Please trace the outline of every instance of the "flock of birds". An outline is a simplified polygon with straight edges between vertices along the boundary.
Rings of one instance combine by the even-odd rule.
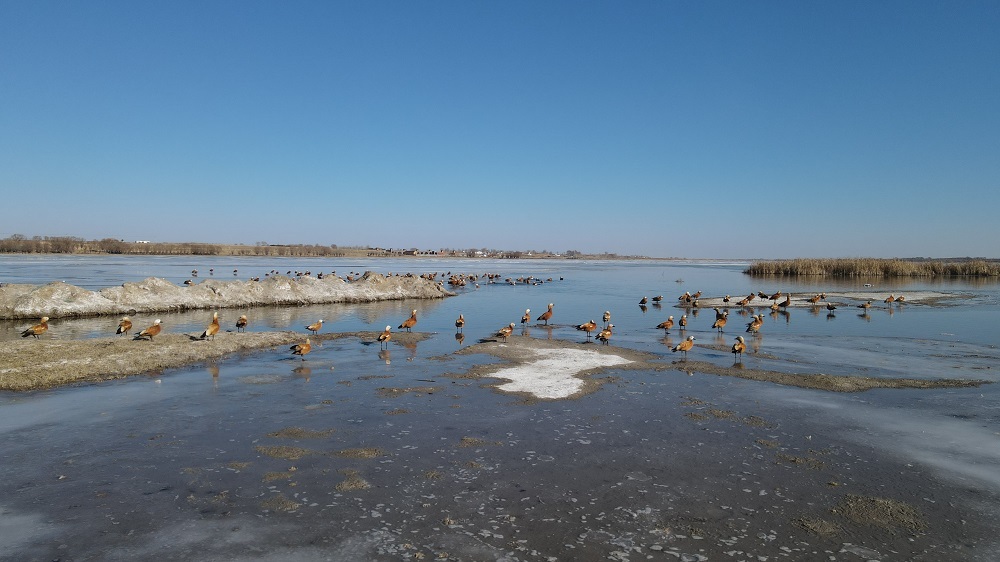
[[[772,301],[769,307],[775,313],[791,305],[792,295],[779,292],[769,295],[763,292],[752,293],[734,303],[728,294],[722,299],[727,309],[714,308],[715,316],[711,328],[722,334],[728,323],[729,307],[739,307],[743,316],[756,299]],[[576,330],[584,332],[588,342],[596,331],[595,339],[609,346],[615,325],[611,323],[611,311],[604,311],[602,325],[593,320],[574,326]],[[688,328],[688,314],[683,314],[676,323],[673,314],[655,327],[667,333],[676,326],[682,334]],[[152,324],[134,335],[133,340],[151,340],[162,331],[162,320],[156,319]],[[682,307],[693,309],[696,316],[702,292],[686,292],[677,298]],[[218,312],[214,312],[210,323],[196,339],[213,340],[221,329]],[[21,336],[38,338],[48,330],[49,317],[42,317],[38,323],[22,331]],[[753,336],[758,335],[764,322],[764,314],[755,314],[745,326],[745,332]],[[688,352],[694,347],[695,336],[691,335],[669,349],[673,352],[681,352],[686,360]],[[738,363],[747,348],[745,338],[740,334],[729,349]],[[454,275],[446,274],[450,286],[463,286],[468,282],[476,283],[480,276]],[[311,352],[311,340],[307,337],[305,342],[290,346],[291,354],[303,358]],[[131,319],[126,315],[118,323],[116,334],[127,337],[134,326]],[[512,322],[495,332],[492,336],[505,342],[514,332],[516,324]],[[545,311],[534,320],[547,327],[554,314],[554,303],[549,303]],[[417,309],[396,328],[408,332],[417,324]],[[388,324],[376,339],[384,349],[392,339],[392,328]],[[456,339],[464,340],[465,317],[460,313],[454,324],[456,328]],[[648,303],[659,306],[665,297],[658,295],[651,298],[642,297],[639,303],[644,312]],[[529,277],[514,279],[509,278],[504,281],[510,284],[526,283],[541,284],[542,280]],[[314,336],[322,329],[324,320],[320,319],[304,328]],[[247,315],[241,315],[235,323],[237,333],[245,332],[248,322]],[[883,302],[890,305],[905,303],[905,296],[890,294]],[[827,297],[826,293],[818,293],[807,299],[807,303],[816,306]],[[523,331],[532,320],[531,309],[526,309],[520,320]],[[499,274],[485,274],[481,277],[488,283],[499,282]],[[866,314],[873,304],[871,299],[857,306]],[[831,316],[838,306],[827,301],[825,305]],[[420,276],[433,280],[438,274]],[[197,269],[191,272],[197,276]]]

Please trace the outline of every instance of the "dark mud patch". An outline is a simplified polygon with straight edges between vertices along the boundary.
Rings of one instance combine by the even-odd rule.
[[[442,390],[442,388],[437,386],[420,386],[418,387],[405,387],[401,388],[395,387],[382,387],[377,389],[376,392],[380,397],[393,398],[409,394],[433,394]]]

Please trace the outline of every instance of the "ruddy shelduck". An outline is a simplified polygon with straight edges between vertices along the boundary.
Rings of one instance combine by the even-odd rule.
[[[712,329],[717,329],[719,333],[722,333],[725,326],[727,322],[727,318],[724,316],[716,318],[716,319],[712,325]]]
[[[547,311],[541,314],[537,319],[539,321],[543,321],[546,326],[548,322],[552,317],[554,304],[549,302]]]
[[[238,319],[236,323],[236,327],[238,332],[245,332],[248,323],[248,319],[246,315],[241,315]]]
[[[48,323],[49,317],[45,316],[41,318],[39,323],[25,330],[21,333],[21,337],[27,337],[31,336],[37,339],[41,334],[45,333],[48,329]]]
[[[411,312],[411,316],[402,322],[398,327],[398,329],[404,329],[408,332],[410,332],[412,327],[417,323],[417,310],[413,309]]]
[[[387,347],[388,343],[391,339],[391,326],[387,325],[382,333],[378,335],[377,339],[380,343],[380,347]]]
[[[129,317],[125,315],[120,321],[116,330],[116,334],[123,335],[127,336],[132,327],[132,323]]]
[[[495,337],[502,338],[505,343],[508,337],[512,334],[515,326],[515,325],[512,321],[509,325],[502,328],[496,332]]]
[[[614,328],[614,324],[608,323],[606,327],[602,330],[599,333],[596,337],[599,340],[605,345],[609,345],[609,341],[612,335],[612,328]]]
[[[460,313],[459,317],[457,318],[455,322],[455,326],[458,331],[462,331],[464,327],[465,322],[463,314]]]
[[[210,338],[214,340],[216,335],[220,328],[218,317],[218,313],[214,311],[212,322],[206,327],[205,331],[201,334],[200,338],[205,339]]]
[[[580,331],[584,331],[588,340],[589,340],[593,331],[596,330],[597,326],[596,322],[593,320],[589,320],[591,321],[576,326],[576,329]]]
[[[743,352],[745,352],[746,348],[745,340],[743,336],[737,336],[736,341],[733,345],[731,351],[734,355],[734,359],[739,358],[737,359],[741,360]]]
[[[675,352],[679,351],[683,352],[685,359],[686,359],[688,351],[692,349],[695,340],[695,336],[687,336],[689,337],[672,348],[672,352]]]
[[[325,320],[321,319],[316,322],[305,327],[309,331],[313,334],[317,334],[322,327]]]
[[[161,332],[161,319],[155,319],[153,324],[140,332],[136,337],[136,339],[143,338],[147,338],[151,341],[157,335]]]
[[[674,324],[674,318],[671,314],[667,320],[662,322],[655,327],[658,329],[662,329],[666,332],[672,328]]]
[[[292,351],[292,355],[297,355],[301,357],[304,362],[304,356],[311,352],[311,343],[309,338],[306,338],[305,343],[297,344],[290,346],[290,350]]]

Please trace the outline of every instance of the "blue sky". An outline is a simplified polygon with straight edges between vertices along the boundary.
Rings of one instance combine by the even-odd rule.
[[[1000,256],[1000,3],[990,2],[735,2],[488,2],[470,1],[328,2],[83,2],[0,0],[0,189],[5,200],[0,238],[13,234],[231,243],[286,243],[603,252],[691,258]]]

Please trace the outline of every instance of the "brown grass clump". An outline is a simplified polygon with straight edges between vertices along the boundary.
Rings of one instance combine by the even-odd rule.
[[[287,480],[292,478],[293,472],[267,472],[263,477],[263,482],[270,482],[278,480]]]
[[[853,277],[926,277],[945,276],[990,277],[1000,276],[1000,263],[972,259],[952,262],[929,260],[925,261],[894,259],[866,258],[799,258],[786,260],[760,261],[752,263],[743,273],[754,276],[830,276]]]
[[[277,431],[267,434],[268,437],[293,439],[315,439],[327,437],[335,431],[332,429],[317,431],[308,430],[297,427],[288,427]]]
[[[502,443],[498,442],[490,442],[483,439],[471,437],[463,437],[460,441],[457,447],[463,448],[474,447],[479,447],[491,445],[498,445]]]
[[[367,489],[371,487],[369,483],[359,476],[359,472],[357,470],[349,469],[344,469],[338,472],[345,475],[346,479],[342,481],[335,486],[335,489],[342,492],[347,491],[355,491]]]
[[[926,529],[927,524],[922,515],[917,509],[906,503],[896,500],[885,498],[848,494],[831,512],[843,516],[856,523],[889,529],[898,528],[903,528],[914,531]]]
[[[309,455],[315,454],[315,452],[304,448],[289,446],[256,446],[255,450],[264,455],[274,458],[279,458],[289,460],[297,460]]]
[[[823,519],[808,517],[801,517],[792,521],[793,525],[811,532],[820,536],[827,537],[835,535],[840,532],[840,527],[834,523]]]
[[[363,459],[371,459],[386,455],[383,451],[377,448],[371,447],[366,448],[353,448],[341,450],[336,453],[337,456],[348,458]]]
[[[279,494],[261,503],[262,508],[273,511],[282,511],[289,512],[297,510],[302,505],[289,499],[283,495]]]
[[[736,416],[734,412],[726,410],[722,410],[715,408],[710,408],[706,410],[706,413],[718,419],[730,419]]]
[[[799,466],[802,466],[814,470],[818,470],[825,467],[825,463],[818,459],[811,457],[800,457],[782,453],[778,453],[776,457],[779,462],[785,462]]]

